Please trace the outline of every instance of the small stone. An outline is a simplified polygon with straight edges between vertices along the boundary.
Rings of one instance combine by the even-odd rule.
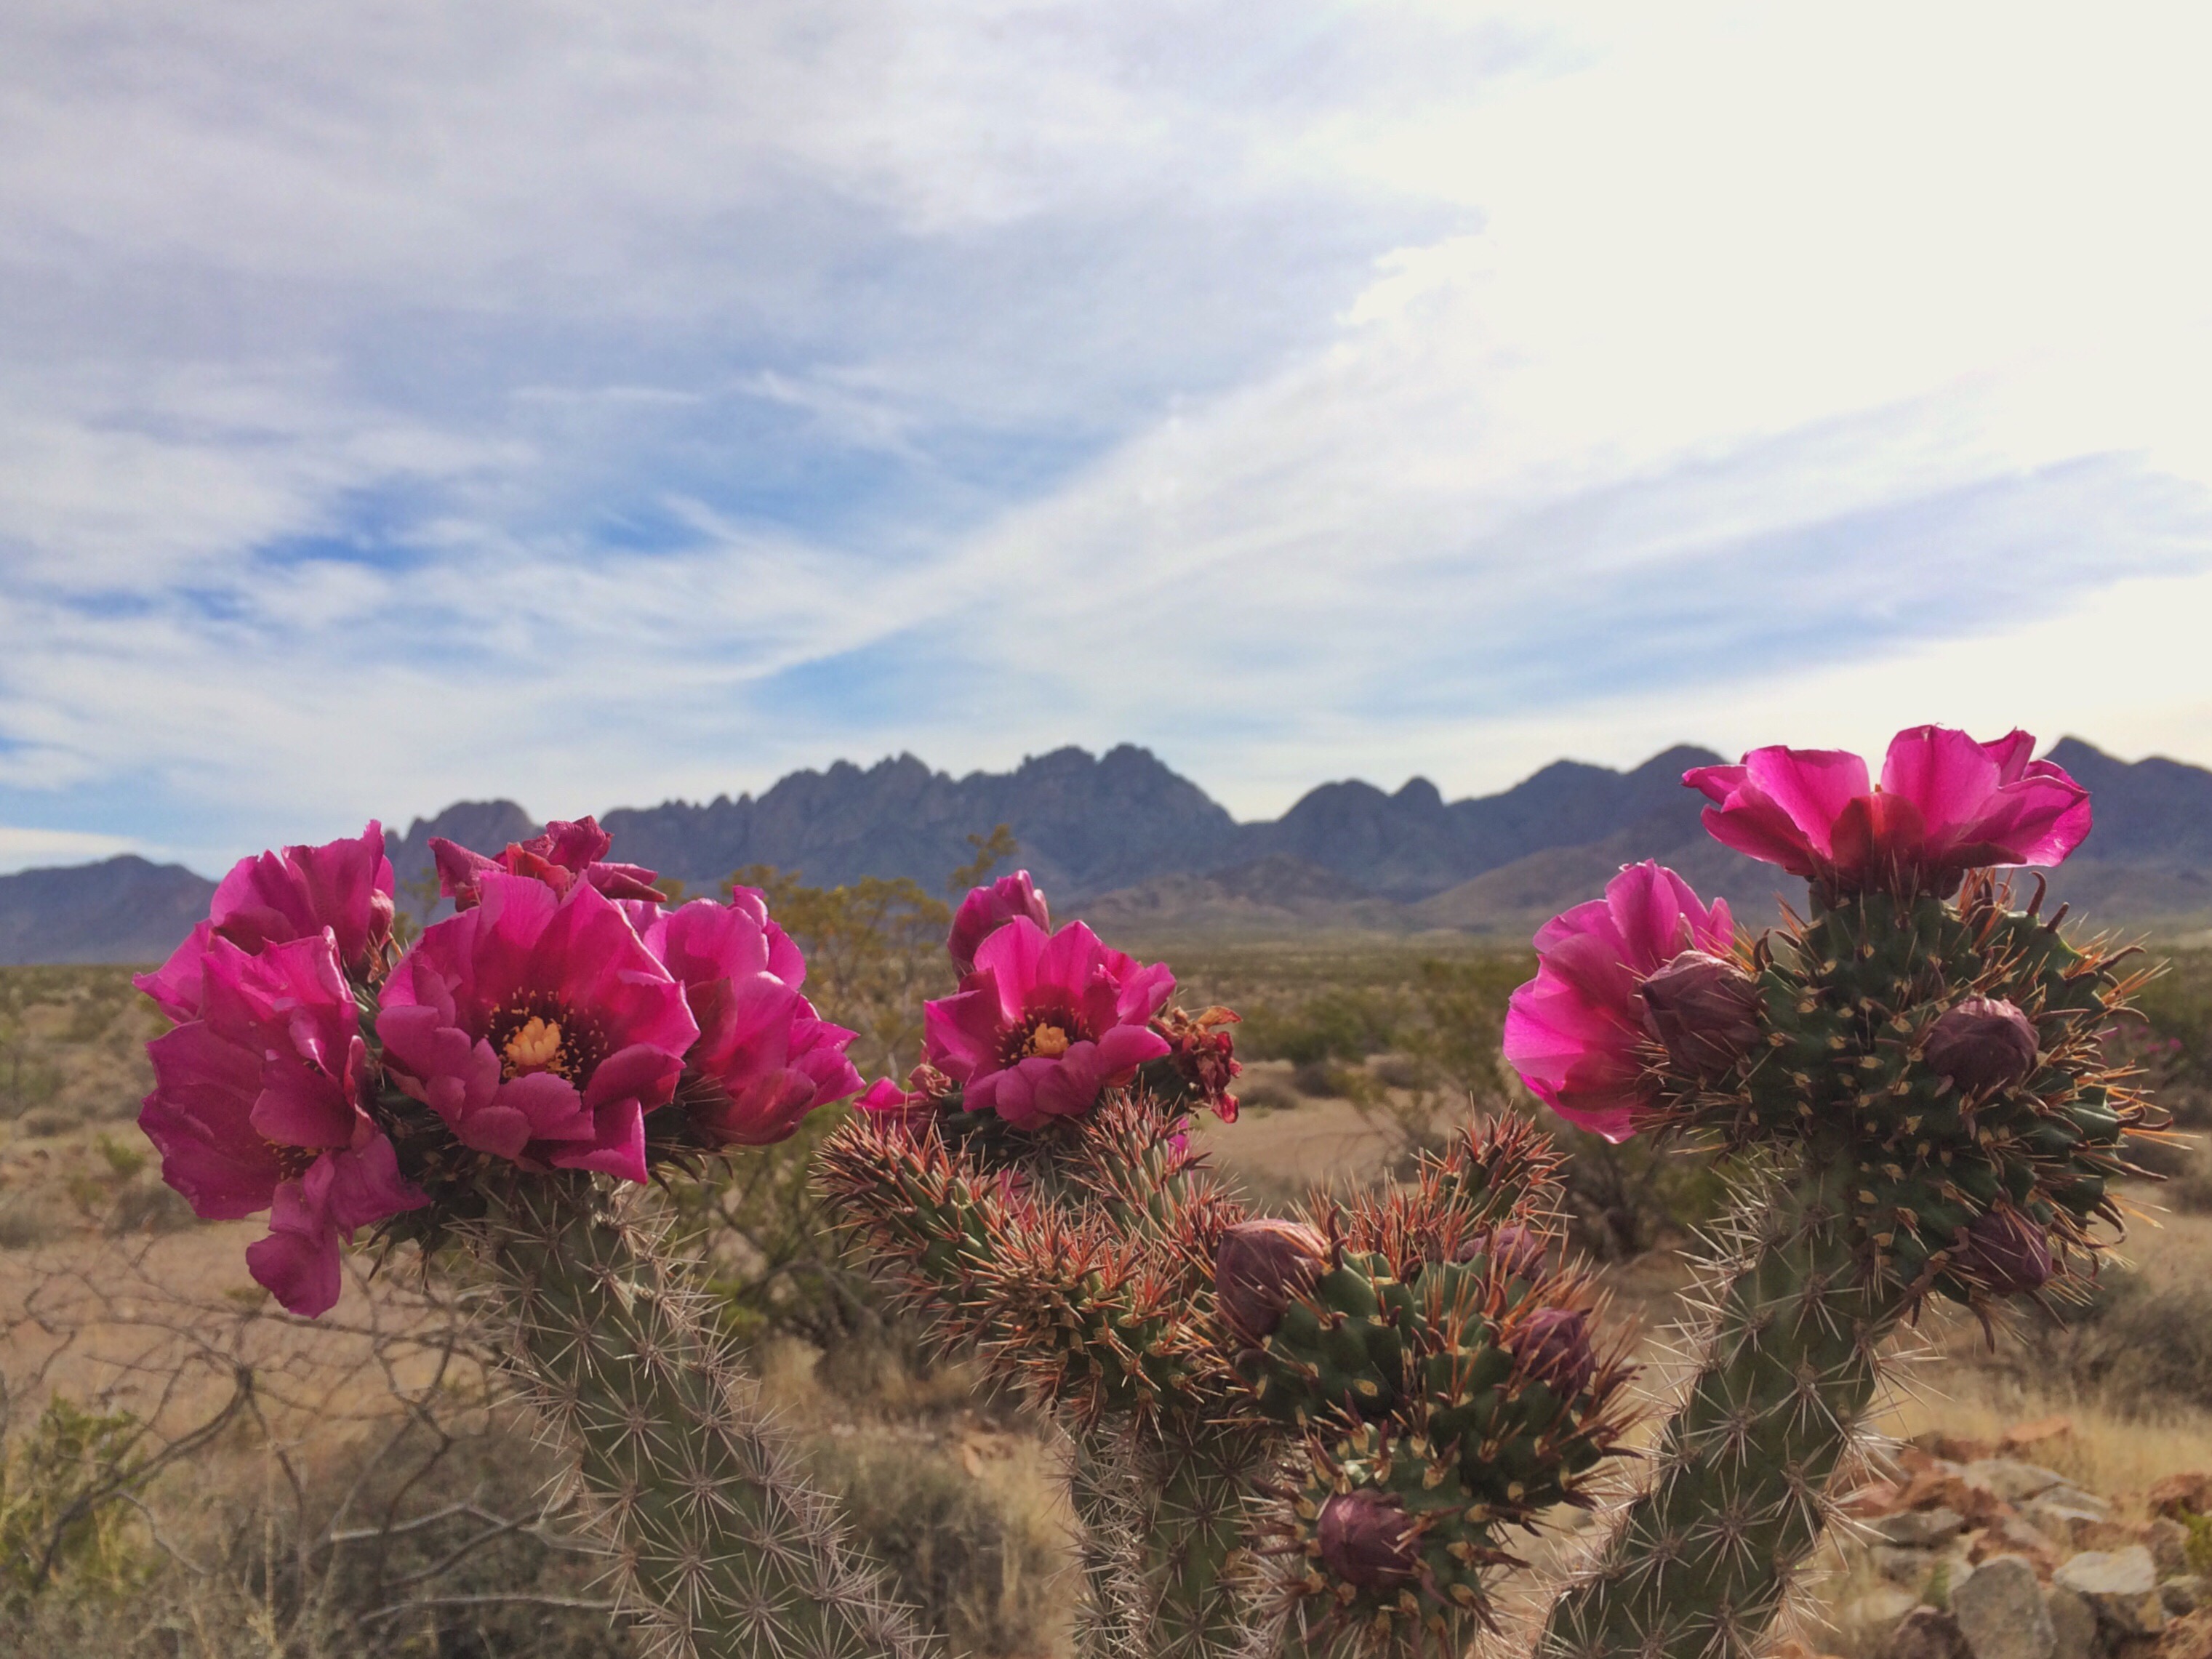
[[[1875,1651],[1881,1644],[1877,1632],[1887,1632],[1919,1604],[1917,1594],[1898,1589],[1883,1587],[1869,1589],[1837,1610],[1836,1621],[1846,1638],[1845,1645],[1852,1651]]]
[[[2172,1516],[2183,1510],[2197,1514],[2212,1513],[2212,1474],[2203,1472],[2185,1472],[2162,1478],[2152,1485],[2146,1495],[2148,1506],[2154,1514]]]
[[[2092,1547],[2095,1541],[2091,1534],[2107,1524],[2107,1514],[2101,1507],[2094,1509],[2042,1496],[2023,1506],[2024,1518],[2037,1529],[2057,1542],[2077,1549]]]
[[[2045,1606],[2054,1632],[2055,1643],[2052,1659],[2090,1659],[2097,1642],[2097,1624],[2094,1611],[2081,1595],[2062,1585],[2053,1584],[2044,1590]]]
[[[2096,1613],[2100,1625],[2122,1636],[2156,1634],[2165,1625],[2165,1612],[2158,1595],[2156,1569],[2148,1547],[2136,1545],[2109,1553],[2090,1552],[2076,1555],[2058,1568],[2053,1580],[2082,1596]]]
[[[1887,1659],[1968,1659],[1969,1650],[1962,1636],[1960,1625],[1951,1613],[1924,1607],[1916,1607],[1905,1614],[1893,1632],[1884,1650]],[[2046,1659],[2046,1656],[2038,1655],[2035,1659]]]
[[[1898,1513],[1875,1518],[1868,1523],[1871,1531],[1887,1544],[1914,1548],[1932,1548],[1956,1537],[1965,1528],[1965,1518],[1956,1511],[1944,1506],[1928,1510]]]
[[[2176,1619],[2161,1635],[2155,1650],[2160,1659],[2212,1659],[2212,1609],[2205,1609]]]
[[[2001,1449],[2010,1451],[2069,1437],[2073,1430],[2070,1419],[2064,1415],[2055,1415],[2010,1426],[2000,1437]]]
[[[1925,1583],[1938,1559],[1934,1551],[1907,1547],[1876,1544],[1869,1550],[1869,1558],[1875,1568],[1886,1578],[1917,1589]]]
[[[1970,1551],[1971,1559],[1981,1561],[2001,1556],[2025,1557],[2041,1575],[2047,1576],[2065,1551],[2043,1531],[2019,1516],[2005,1516],[1976,1536]]]
[[[1984,1488],[2008,1503],[2018,1503],[2067,1484],[2064,1477],[2055,1471],[2011,1459],[1987,1458],[1967,1464],[1963,1473],[1967,1483]]]
[[[2205,1604],[2205,1584],[2203,1579],[2195,1575],[2179,1574],[2162,1580],[2159,1587],[2160,1598],[2166,1613],[2171,1617],[2179,1619],[2193,1613]]]
[[[1951,1611],[1974,1659],[2053,1659],[2057,1638],[2032,1564],[2018,1556],[1998,1556],[1984,1562],[1966,1580],[1954,1588],[1949,1597]]]
[[[2179,1521],[2161,1516],[2150,1521],[2144,1529],[2143,1543],[2149,1550],[2155,1565],[2162,1577],[2185,1574],[2189,1568],[2187,1555],[2191,1535],[2189,1528]]]

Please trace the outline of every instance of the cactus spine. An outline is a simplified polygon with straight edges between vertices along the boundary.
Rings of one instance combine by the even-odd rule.
[[[588,1176],[556,1174],[514,1182],[465,1232],[492,1280],[503,1358],[538,1412],[583,1504],[614,1544],[617,1585],[668,1655],[690,1659],[780,1659],[790,1654],[848,1659],[923,1655],[927,1646],[852,1555],[826,1500],[810,1487],[694,1292],[678,1281],[653,1226],[614,1204]]]

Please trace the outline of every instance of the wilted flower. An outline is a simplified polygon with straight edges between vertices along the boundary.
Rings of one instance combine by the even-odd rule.
[[[1214,1279],[1218,1307],[1226,1324],[1249,1346],[1258,1346],[1278,1328],[1285,1310],[1328,1271],[1333,1255],[1327,1238],[1310,1225],[1279,1218],[1261,1218],[1241,1222],[1225,1230],[1217,1251]]]
[[[972,888],[954,915],[946,946],[956,972],[963,976],[974,971],[976,950],[985,938],[1017,916],[1024,917],[1048,933],[1052,927],[1045,896],[1035,887],[1029,872],[1023,869],[990,884]]]
[[[1929,1031],[1923,1054],[1928,1066],[1970,1096],[1985,1094],[2019,1083],[2033,1070],[2040,1045],[2035,1027],[2021,1009],[2008,1000],[1976,996],[1966,998],[1939,1017]]]
[[[1647,1077],[1638,1050],[1646,1039],[1640,984],[1687,949],[1720,955],[1734,940],[1733,918],[1723,899],[1706,907],[1678,874],[1650,860],[1626,867],[1607,884],[1604,898],[1577,906],[1543,926],[1534,938],[1540,961],[1537,977],[1513,992],[1504,1028],[1504,1052],[1530,1089],[1570,1121],[1618,1143],[1634,1133],[1636,1114],[1653,1098],[1654,1081]]]
[[[1415,1577],[1420,1567],[1419,1536],[1397,1498],[1367,1488],[1333,1495],[1322,1504],[1316,1523],[1316,1539],[1322,1564],[1338,1578],[1363,1589],[1382,1589],[1407,1583]]]
[[[1662,1042],[1674,1066],[1686,1075],[1710,1080],[1728,1072],[1759,1040],[1762,999],[1755,979],[1731,962],[1703,951],[1686,951],[1644,980],[1640,988],[1647,1030]]]
[[[1962,1261],[1978,1282],[1997,1293],[2027,1292],[2038,1289],[2053,1275],[2057,1267],[2043,1231],[2016,1210],[2007,1207],[1985,1212],[1970,1225]]]
[[[1205,1104],[1224,1122],[1235,1122],[1239,1102],[1229,1087],[1242,1071],[1228,1027],[1241,1022],[1241,1017],[1227,1008],[1214,1005],[1193,1016],[1179,1008],[1169,1008],[1153,1020],[1152,1028],[1170,1044],[1170,1053],[1147,1073],[1148,1079],[1168,1074],[1161,1091]]]
[[[194,1019],[199,1012],[203,965],[216,939],[224,940],[252,955],[276,944],[319,938],[328,928],[342,964],[356,975],[364,974],[392,936],[394,879],[380,825],[372,819],[361,836],[315,846],[293,846],[241,860],[227,873],[212,896],[210,914],[156,971],[134,977],[133,985],[153,999],[174,1022]]]
[[[498,872],[482,875],[479,904],[428,929],[386,981],[376,1026],[394,1082],[438,1114],[463,1144],[531,1168],[586,1168],[645,1181],[642,1114],[670,1099],[687,1053],[699,1035],[681,987],[638,937],[620,908],[586,882],[561,895],[541,881]]]
[[[1926,725],[1899,732],[1888,747],[1879,788],[1870,785],[1865,761],[1846,751],[1763,748],[1747,754],[1740,764],[1692,769],[1683,781],[1712,801],[1702,815],[1709,832],[1727,846],[1844,893],[1892,883],[1945,895],[1954,890],[1963,872],[1978,866],[2057,864],[2070,854],[2092,827],[2089,796],[2061,768],[2033,759],[2033,738],[2018,729],[1990,743],[1978,743],[1960,731]]]
[[[709,1146],[767,1144],[787,1138],[807,1111],[852,1095],[861,1086],[859,1075],[844,1052],[854,1033],[822,1020],[800,990],[806,968],[798,947],[769,915],[762,894],[740,886],[726,906],[701,899],[653,918],[643,940],[680,984],[700,1035],[686,1057],[683,1103],[695,1133]]]
[[[1558,1397],[1567,1398],[1578,1395],[1589,1383],[1596,1364],[1588,1330],[1588,1314],[1579,1310],[1549,1308],[1538,1310],[1520,1324],[1511,1337],[1511,1350],[1520,1375],[1546,1383]]]
[[[1148,1025],[1173,990],[1173,975],[1164,965],[1146,965],[1103,945],[1085,925],[1075,922],[1049,935],[1027,916],[1018,916],[988,934],[976,950],[975,971],[963,979],[958,994],[926,1005],[926,1060],[963,1086],[966,1110],[994,1111],[1013,1127],[1027,1128],[1090,1110],[1105,1088],[1127,1082],[1139,1066],[1167,1054],[1170,1044]]]
[[[162,1156],[162,1176],[204,1218],[239,1218],[273,1208],[270,1235],[246,1249],[251,1273],[290,1311],[312,1317],[334,1304],[339,1291],[338,1243],[356,1228],[424,1205],[428,1199],[399,1176],[392,1148],[363,1110],[368,1066],[353,994],[343,977],[334,933],[327,928],[309,938],[264,945],[255,955],[218,936],[200,960],[199,1014],[148,1044],[156,1083],[141,1110],[139,1124]]]
[[[544,833],[527,841],[511,843],[495,857],[486,857],[442,837],[433,837],[429,843],[440,878],[441,893],[453,901],[457,910],[466,910],[480,902],[483,877],[493,871],[533,878],[563,894],[580,878],[611,899],[658,902],[663,896],[653,884],[656,872],[634,865],[602,862],[612,840],[591,816],[578,821],[550,821]]]

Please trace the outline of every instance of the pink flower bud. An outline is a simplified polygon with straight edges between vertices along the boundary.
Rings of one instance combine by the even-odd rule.
[[[1347,1583],[1365,1589],[1385,1589],[1411,1581],[1420,1567],[1419,1539],[1396,1497],[1364,1489],[1332,1496],[1322,1504],[1316,1528],[1322,1561],[1331,1573]]]
[[[1531,1281],[1543,1274],[1547,1261],[1547,1241],[1529,1228],[1508,1224],[1492,1233],[1479,1233],[1461,1248],[1457,1259],[1466,1261],[1486,1256],[1495,1257],[1510,1275]]]
[[[1970,1228],[1963,1262],[1978,1280],[1998,1293],[2026,1292],[2038,1289],[2052,1276],[2056,1266],[2043,1231],[2017,1211],[2007,1208],[1990,1211],[1976,1219]]]
[[[1707,1080],[1727,1072],[1759,1040],[1763,1002],[1756,981],[1732,963],[1699,950],[1681,952],[1641,983],[1644,1027],[1662,1043],[1674,1067],[1691,1076]]]
[[[1587,1328],[1588,1315],[1580,1310],[1541,1309],[1522,1322],[1511,1339],[1511,1350],[1520,1375],[1547,1384],[1557,1395],[1570,1398],[1581,1393],[1595,1371],[1595,1360]]]
[[[1258,1347],[1279,1327],[1285,1310],[1329,1269],[1333,1255],[1327,1240],[1310,1225],[1277,1218],[1261,1218],[1237,1224],[1226,1231],[1217,1253],[1215,1286],[1219,1311],[1232,1330],[1249,1345]]]
[[[2037,1057],[2039,1041],[2033,1024],[2018,1007],[2007,1000],[1970,996],[1942,1015],[1936,1023],[1927,1039],[1923,1055],[1929,1066],[1970,1096],[1993,1092],[2021,1081],[2033,1071]]]

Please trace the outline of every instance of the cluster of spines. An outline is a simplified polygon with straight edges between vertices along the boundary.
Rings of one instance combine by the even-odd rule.
[[[1632,1367],[1589,1350],[1584,1328],[1595,1302],[1586,1274],[1552,1271],[1544,1259],[1553,1153],[1517,1119],[1471,1131],[1445,1157],[1427,1162],[1411,1188],[1340,1207],[1316,1197],[1315,1217],[1336,1240],[1336,1259],[1285,1312],[1274,1332],[1238,1358],[1254,1413],[1300,1431],[1263,1519],[1272,1556],[1265,1623],[1297,1631],[1303,1645],[1373,1652],[1413,1652],[1431,1640],[1448,1649],[1469,1623],[1488,1624],[1486,1571],[1515,1561],[1502,1535],[1554,1503],[1590,1504],[1592,1471],[1615,1449],[1631,1420],[1620,1402]],[[1331,1499],[1387,1502],[1409,1557],[1385,1571],[1350,1577],[1332,1568],[1322,1528]]]
[[[916,1659],[931,1649],[853,1552],[829,1502],[811,1487],[709,1318],[702,1300],[673,1275],[658,1231],[613,1208],[588,1176],[518,1183],[463,1231],[491,1278],[504,1360],[537,1412],[573,1498],[608,1538],[617,1591],[668,1659]]]
[[[1115,1157],[1141,1104],[1123,1108],[1070,1143],[1058,1167],[1006,1165],[989,1170],[929,1126],[915,1133],[850,1121],[823,1146],[817,1176],[870,1266],[911,1305],[932,1317],[939,1340],[950,1347],[972,1349],[1007,1380],[1084,1425],[1119,1413],[1152,1420],[1195,1395],[1211,1397],[1222,1367],[1205,1322],[1211,1284],[1199,1267],[1229,1209],[1188,1156],[1146,1146],[1146,1156],[1192,1178],[1124,1194],[1143,1182],[1145,1164],[1126,1165]]]

